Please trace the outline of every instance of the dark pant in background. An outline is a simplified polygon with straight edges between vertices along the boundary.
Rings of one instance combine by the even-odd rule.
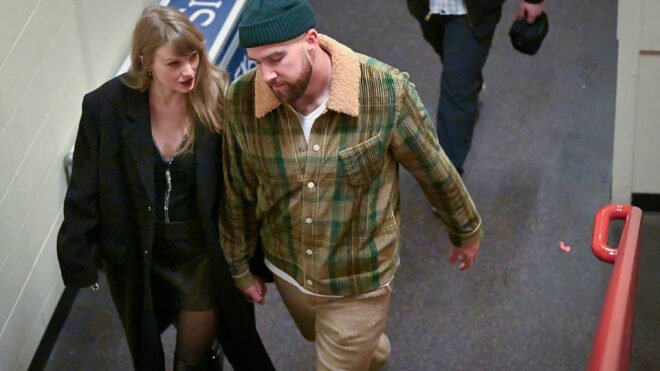
[[[483,83],[482,70],[487,58],[491,44],[492,36],[487,39],[476,39],[471,31],[467,16],[463,15],[433,15],[427,19],[419,19],[425,39],[429,42],[440,57],[443,65],[442,69],[440,98],[437,113],[437,131],[440,144],[447,155],[458,171],[462,174],[464,163],[470,148],[474,126],[478,116],[478,96]]]

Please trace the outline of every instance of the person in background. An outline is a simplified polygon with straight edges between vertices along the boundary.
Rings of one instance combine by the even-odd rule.
[[[131,55],[132,67],[130,72],[112,79],[84,97],[81,118],[76,140],[71,179],[64,203],[64,219],[58,235],[57,247],[62,276],[66,286],[99,288],[94,256],[99,257],[105,271],[110,292],[119,314],[136,370],[164,370],[164,356],[159,334],[173,322],[177,328],[174,370],[217,370],[222,368],[222,359],[213,359],[212,346],[217,336],[227,357],[236,370],[269,370],[273,367],[255,328],[253,306],[245,302],[233,283],[219,245],[217,217],[222,186],[220,136],[225,105],[224,96],[228,82],[225,72],[208,61],[202,33],[177,9],[159,6],[146,8],[134,28]]]
[[[264,304],[265,286],[248,266],[261,237],[266,264],[273,273],[278,291],[303,337],[315,343],[318,370],[363,370],[380,368],[390,354],[389,340],[384,333],[393,280],[399,263],[400,209],[398,164],[403,165],[416,178],[430,202],[436,207],[448,231],[451,244],[450,262],[461,262],[460,269],[467,269],[472,265],[479,249],[482,232],[481,219],[460,177],[443,152],[430,119],[407,75],[377,60],[355,52],[343,44],[317,32],[314,12],[305,0],[254,0],[247,5],[239,25],[239,40],[257,67],[235,81],[228,92],[226,130],[223,140],[223,162],[227,200],[220,210],[222,246],[234,279],[248,301]]]
[[[463,167],[471,145],[474,126],[478,118],[478,97],[483,85],[482,70],[486,62],[494,32],[501,15],[503,0],[407,0],[408,10],[419,21],[424,38],[430,43],[442,61],[442,69],[440,95],[437,113],[437,133],[440,144],[449,158],[460,174],[464,172]],[[521,0],[517,17],[531,23],[543,12],[544,0]]]

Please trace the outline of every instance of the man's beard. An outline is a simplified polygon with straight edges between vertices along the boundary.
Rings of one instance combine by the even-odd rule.
[[[277,99],[283,103],[292,104],[302,97],[308,87],[312,72],[311,62],[303,55],[303,69],[298,79],[294,83],[285,82],[285,88],[277,91],[270,86]],[[276,83],[281,84],[281,81]]]

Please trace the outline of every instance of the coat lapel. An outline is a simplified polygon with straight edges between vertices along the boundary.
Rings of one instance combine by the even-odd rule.
[[[122,131],[121,135],[135,166],[141,183],[149,199],[151,206],[155,203],[154,187],[153,148],[149,108],[148,95],[135,90],[131,90],[127,108],[127,114],[129,121]],[[196,126],[196,132],[195,147],[197,207],[200,215],[210,216],[218,193],[217,184],[218,174],[220,167],[217,135],[204,127],[198,120]]]
[[[137,170],[140,181],[149,199],[151,206],[155,203],[154,187],[153,156],[152,139],[149,106],[148,94],[131,89],[129,95],[127,102],[127,115],[129,120],[126,126],[121,133],[124,142]]]
[[[196,165],[197,205],[199,214],[203,216],[210,216],[212,210],[218,193],[217,184],[217,177],[220,170],[218,147],[218,139],[215,133],[208,130],[197,120],[196,127],[195,155]]]

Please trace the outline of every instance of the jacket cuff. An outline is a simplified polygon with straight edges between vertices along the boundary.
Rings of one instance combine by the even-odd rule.
[[[63,281],[66,286],[81,288],[87,287],[92,285],[98,282],[97,268],[93,266],[85,269],[74,274],[66,274],[62,269],[62,277]]]
[[[465,234],[457,235],[453,234],[449,234],[450,241],[454,246],[459,247],[471,245],[479,241],[483,237],[483,233],[482,222],[472,232]]]
[[[233,277],[237,287],[242,290],[244,290],[250,287],[254,282],[254,277],[250,271],[249,269],[244,272],[238,275],[234,275]]]

